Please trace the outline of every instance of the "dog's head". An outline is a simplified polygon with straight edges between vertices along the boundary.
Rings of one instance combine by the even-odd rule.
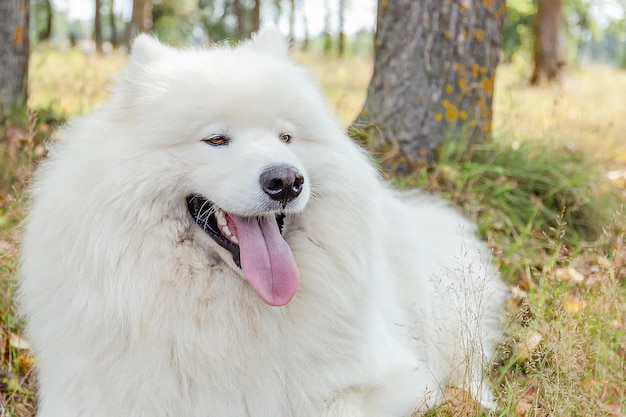
[[[171,48],[146,35],[138,37],[133,45],[130,60],[113,93],[112,105],[121,124],[132,130],[136,145],[167,156],[162,169],[173,170],[172,195],[181,200],[197,227],[212,239],[211,245],[231,267],[240,269],[248,282],[269,305],[284,305],[292,299],[298,285],[299,273],[290,248],[282,236],[283,224],[304,210],[311,195],[311,179],[306,169],[314,164],[329,140],[322,132],[337,131],[336,123],[328,111],[320,94],[305,72],[288,58],[287,42],[277,31],[261,32],[249,42],[233,47],[223,46],[205,50]]]

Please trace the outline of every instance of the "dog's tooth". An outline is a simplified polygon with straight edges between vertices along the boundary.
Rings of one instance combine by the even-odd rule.
[[[233,235],[228,227],[229,226],[223,226],[221,229],[224,234],[228,237],[230,237]]]
[[[233,236],[229,236],[229,238],[234,244],[238,244],[238,238],[236,236],[232,235]]]
[[[226,220],[224,212],[221,210],[216,210],[215,215],[218,225],[222,226],[226,226],[227,224],[227,220]]]

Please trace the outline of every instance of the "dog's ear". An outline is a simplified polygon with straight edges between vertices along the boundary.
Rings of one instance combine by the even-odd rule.
[[[144,34],[140,34],[135,39],[132,44],[130,56],[130,61],[140,65],[147,64],[161,57],[167,53],[168,47],[160,43],[155,37]]]
[[[251,46],[255,49],[277,57],[287,58],[289,53],[289,45],[287,40],[283,34],[276,28],[267,28],[269,29],[264,29],[256,33],[248,44],[248,46]]]

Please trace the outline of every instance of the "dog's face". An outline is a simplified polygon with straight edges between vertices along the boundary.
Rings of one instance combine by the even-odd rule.
[[[292,148],[298,146],[292,142],[297,140],[295,129],[286,122],[281,126],[242,126],[231,120],[220,126],[212,126],[197,145],[193,191],[186,196],[187,207],[196,224],[221,247],[218,251],[232,260],[263,299],[271,305],[283,305],[290,301],[296,290],[299,277],[298,270],[289,246],[282,237],[284,215],[301,211],[307,203],[310,195],[310,181],[304,166]]]
[[[286,305],[295,293],[299,278],[298,270],[290,247],[282,236],[283,223],[305,209],[310,198],[312,181],[306,168],[317,163],[329,139],[316,133],[332,131],[336,126],[316,88],[305,73],[288,59],[286,41],[278,33],[262,33],[256,39],[235,48],[226,47],[207,50],[174,50],[146,36],[139,37],[134,44],[130,62],[113,95],[114,108],[120,109],[120,123],[131,121],[139,145],[169,156],[163,167],[176,172],[177,184],[171,184],[173,194],[183,204],[200,231],[211,237],[211,245],[232,268],[240,269],[249,283],[269,305]]]

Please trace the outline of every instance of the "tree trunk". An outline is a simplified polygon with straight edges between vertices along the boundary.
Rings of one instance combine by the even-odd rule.
[[[233,6],[235,10],[235,13],[237,25],[237,36],[239,40],[246,38],[245,15],[243,6],[239,0],[233,0]]]
[[[352,133],[366,138],[369,150],[381,157],[386,168],[400,173],[407,173],[426,160],[433,158],[438,147],[449,134],[460,135],[472,142],[484,141],[490,136],[492,116],[492,102],[494,78],[500,50],[504,17],[506,9],[504,0],[379,0],[378,5],[374,71],[363,110],[351,128]]]
[[[29,49],[28,28],[29,18],[29,0],[10,1],[2,0],[0,4],[0,121],[4,119],[12,110],[18,109],[25,110],[27,102],[27,80]]]
[[[147,33],[149,29],[147,25],[147,13],[146,11],[149,4],[149,0],[133,0],[132,16],[126,27],[125,38],[125,44],[129,46],[132,39],[140,33]]]
[[[111,39],[110,39],[112,47],[117,47],[118,45],[117,29],[115,11],[115,2],[114,0],[110,0],[109,23],[110,28],[111,32]]]
[[[101,0],[95,0],[94,28],[94,35],[96,47],[96,53],[102,56],[103,52],[103,45],[102,30],[101,7]]]
[[[325,12],[324,25],[323,34],[324,44],[323,48],[324,54],[330,54],[333,45],[330,27],[331,13],[330,6],[328,0],[325,0]]]
[[[345,18],[346,0],[339,0],[339,12],[338,17],[339,22],[338,45],[338,54],[341,58],[344,54],[345,50],[345,34],[344,30],[345,22]]]
[[[258,32],[260,28],[260,0],[255,0],[254,3],[253,13],[252,18],[252,31],[254,32]]]
[[[531,85],[536,85],[544,78],[549,81],[558,79],[566,63],[564,51],[563,36],[563,0],[539,0],[537,12],[533,28],[534,42],[534,69],[530,81]]]
[[[295,39],[295,30],[294,32],[295,24],[295,17],[296,11],[295,4],[295,0],[289,0],[289,17],[288,15],[289,21],[289,40],[292,44],[293,43]]]
[[[280,0],[273,0],[273,5],[274,13],[273,20],[274,26],[278,27],[283,13],[282,1]]]
[[[302,14],[303,18],[302,23],[303,21],[303,27],[304,37],[302,45],[302,51],[306,52],[309,48],[310,42],[309,28],[308,21],[305,4],[304,5],[304,0],[301,0],[301,8],[303,12]]]
[[[44,2],[46,13],[46,24],[43,31],[40,33],[39,40],[45,41],[49,40],[52,32],[53,20],[53,12],[50,0],[45,0]]]

